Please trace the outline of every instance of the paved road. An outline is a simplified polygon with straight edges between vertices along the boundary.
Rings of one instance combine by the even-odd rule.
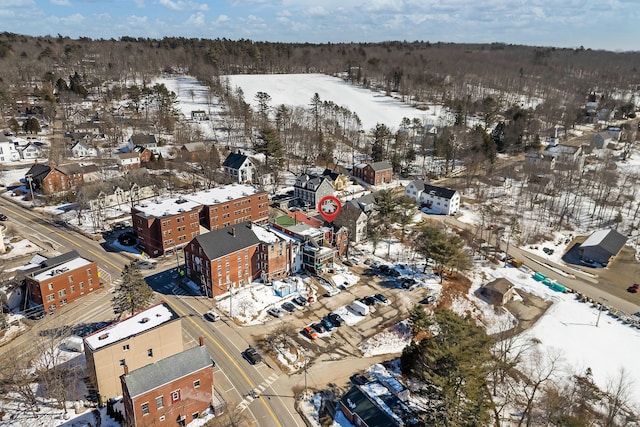
[[[292,393],[274,385],[281,373],[264,363],[254,366],[249,365],[239,353],[249,344],[236,330],[237,326],[221,321],[211,325],[200,316],[211,307],[207,300],[187,296],[189,292],[175,285],[175,259],[160,260],[159,270],[169,266],[174,268],[165,272],[145,271],[146,275],[152,275],[159,291],[158,298],[166,301],[181,315],[184,334],[193,345],[197,344],[199,336],[204,336],[208,350],[217,364],[215,375],[216,388],[229,400],[230,409],[246,413],[260,426],[304,426],[302,420],[293,408]],[[102,242],[97,242],[43,218],[40,212],[36,212],[0,198],[0,209],[9,216],[11,222],[23,227],[22,234],[46,248],[51,255],[62,253],[75,249],[80,255],[96,261],[103,272],[102,279],[111,279],[112,283],[106,283],[105,289],[92,293],[35,323],[31,331],[20,336],[0,348],[0,355],[13,357],[30,350],[34,338],[41,331],[65,325],[73,325],[110,320],[114,317],[111,307],[112,290],[120,276],[123,266],[130,262],[129,258],[117,252],[109,252]],[[249,395],[252,390],[265,397],[254,399]]]
[[[606,305],[630,314],[640,311],[640,306],[628,300],[608,292],[607,288],[601,285],[599,278],[593,274],[588,273],[576,268],[549,260],[527,251],[511,245],[508,249],[509,254],[515,258],[522,260],[526,266],[535,271],[539,271],[551,278],[568,287],[581,293],[594,300],[602,302]],[[439,217],[448,225],[458,228],[467,229],[473,231],[477,226],[462,222],[451,217]],[[500,241],[501,250],[506,251],[506,243]]]

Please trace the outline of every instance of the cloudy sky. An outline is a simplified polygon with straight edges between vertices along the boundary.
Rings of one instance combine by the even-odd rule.
[[[640,2],[636,0],[298,0],[0,0],[0,30],[21,34],[100,38],[117,38],[124,36],[160,38],[166,36],[265,40],[289,42],[356,42],[394,40],[415,40],[453,42],[493,42],[564,47],[580,47],[613,50],[640,50]]]

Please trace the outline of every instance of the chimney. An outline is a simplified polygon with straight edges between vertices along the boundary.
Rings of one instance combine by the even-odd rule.
[[[128,365],[125,364],[124,367],[124,375],[129,375],[129,370]]]
[[[199,336],[199,346],[203,347],[204,345],[204,338],[203,336]]]
[[[231,230],[231,234],[234,238],[236,236],[236,232],[235,227],[232,227]]]

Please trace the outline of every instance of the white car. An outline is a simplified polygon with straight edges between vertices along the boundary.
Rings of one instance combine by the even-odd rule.
[[[212,322],[214,322],[218,320],[220,320],[221,316],[217,313],[214,311],[210,310],[206,312],[203,317],[208,320]]]

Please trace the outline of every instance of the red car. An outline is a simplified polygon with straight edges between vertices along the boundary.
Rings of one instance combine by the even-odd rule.
[[[636,283],[636,284],[633,285],[627,288],[627,291],[631,293],[637,293],[640,287],[640,285]]]

